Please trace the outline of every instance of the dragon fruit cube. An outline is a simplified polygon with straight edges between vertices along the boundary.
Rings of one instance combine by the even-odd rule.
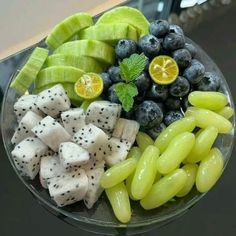
[[[83,169],[79,169],[74,171],[62,174],[59,176],[54,177],[49,180],[48,183],[49,194],[59,207],[62,207],[76,202],[82,200],[85,196],[87,192],[88,188],[88,179],[86,174],[84,170]]]
[[[40,123],[32,129],[32,132],[47,145],[54,151],[57,152],[59,148],[60,143],[65,142],[70,140],[71,138],[70,134],[57,122],[56,121],[56,120],[49,116],[46,117],[40,121]]]
[[[87,110],[86,116],[86,120],[85,118],[87,124],[91,123],[100,128],[107,131],[111,131],[113,130],[117,120],[120,116],[121,110],[121,105],[107,101],[93,101],[89,106]]]
[[[98,160],[102,160],[104,155],[106,154],[104,149],[104,153],[100,153],[103,155],[98,154],[97,152],[101,151],[103,149],[101,147],[106,145],[108,141],[108,137],[106,133],[104,131],[92,124],[88,124],[78,131],[73,137],[73,141],[83,148],[87,150],[90,154],[91,157]]]
[[[17,145],[16,145],[11,154],[12,154],[13,159],[17,169],[22,172],[22,174],[31,178],[32,179],[34,179],[36,175],[37,175],[39,171],[40,159],[48,150],[48,147],[37,138],[33,137],[28,137],[22,141]]]
[[[25,114],[29,111],[31,111],[39,115],[42,115],[42,113],[38,107],[37,107],[36,103],[37,95],[22,95],[14,105],[14,111],[17,117],[17,120],[20,121]]]
[[[59,158],[57,155],[53,155],[53,156],[48,155],[41,158],[40,166],[40,170],[39,174],[40,178],[40,182],[43,187],[47,189],[47,182],[51,182],[49,180],[52,178],[62,174],[64,171],[64,170],[60,163]]]
[[[71,104],[66,92],[61,84],[58,84],[49,89],[45,90],[38,94],[38,96],[36,100],[36,104],[39,108],[42,111],[46,114],[52,117],[55,117],[60,114],[60,113],[69,109]]]
[[[85,126],[85,117],[84,110],[80,108],[73,108],[75,109],[71,109],[62,113],[61,116],[63,124],[63,125],[68,133],[72,135],[74,135],[78,130],[84,126]]]
[[[33,134],[31,130],[34,127],[42,120],[42,117],[31,111],[28,111],[24,116],[19,123],[19,124],[11,140],[12,144],[17,144],[24,139],[30,136],[33,136]]]
[[[59,149],[59,154],[61,165],[65,168],[63,169],[69,170],[77,167],[80,165],[86,164],[88,161],[90,157],[88,151],[84,149],[78,145],[74,143],[70,142],[63,142],[65,143],[61,143]]]

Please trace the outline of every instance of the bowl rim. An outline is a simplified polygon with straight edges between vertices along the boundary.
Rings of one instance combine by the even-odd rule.
[[[90,217],[80,216],[73,216],[73,214],[67,211],[62,208],[60,208],[48,201],[42,196],[39,193],[32,185],[27,183],[27,182],[22,175],[20,175],[11,157],[11,154],[7,147],[7,143],[3,134],[3,127],[1,124],[1,132],[4,148],[11,164],[13,168],[17,175],[30,192],[42,203],[47,207],[51,208],[56,212],[62,214],[70,219],[74,220],[78,223],[85,223],[97,226],[108,228],[134,228],[138,227],[149,226],[155,224],[166,222],[171,220],[175,217],[180,216],[186,212],[190,208],[194,206],[198,201],[204,197],[208,193],[201,193],[195,196],[187,202],[185,206],[179,209],[177,209],[172,213],[168,213],[165,215],[155,219],[147,219],[140,221],[136,223],[131,221],[130,223],[125,224],[118,221],[109,222],[101,220],[93,219],[88,218]],[[226,94],[229,99],[229,104],[235,111],[234,101],[230,90],[227,82],[224,76],[219,68],[216,64],[201,47],[192,40],[186,37],[189,41],[198,47],[202,52],[205,58],[210,61],[212,65],[216,68],[220,74],[221,79],[224,81],[224,85],[226,88]],[[2,102],[0,121],[2,125],[4,117],[3,112],[7,104],[7,95],[10,88],[10,84],[12,80],[15,76],[17,72],[17,69],[13,71],[13,72],[9,80],[5,90]],[[231,157],[234,145],[235,129],[235,115],[233,115],[232,122],[233,128],[230,133],[232,135],[232,139],[228,151],[224,156],[227,156],[226,160],[224,164],[223,173]],[[36,43],[33,48],[37,46]],[[21,51],[22,52],[28,49],[26,49]]]

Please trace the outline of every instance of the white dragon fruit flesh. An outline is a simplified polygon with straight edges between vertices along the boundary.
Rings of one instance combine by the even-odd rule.
[[[90,209],[92,208],[94,204],[95,204],[102,193],[104,189],[101,187],[100,182],[101,177],[103,174],[104,173],[104,169],[102,168],[99,168],[87,171],[86,170],[86,174],[88,178],[88,189],[86,194],[84,198],[84,202],[87,208]]]
[[[40,170],[39,174],[40,178],[40,182],[43,187],[47,189],[47,181],[50,182],[49,180],[52,178],[57,176],[63,173],[64,172],[63,168],[60,164],[59,158],[57,155],[53,155],[53,156],[48,155],[41,158],[40,165]]]
[[[42,117],[31,111],[28,111],[23,117],[19,123],[19,124],[16,130],[15,131],[13,136],[11,140],[12,144],[17,144],[24,139],[30,136],[34,136],[31,130],[34,127],[42,120]]]
[[[131,120],[120,118],[117,122],[115,126],[115,128],[112,134],[113,137],[126,141],[128,141],[132,146],[135,141],[136,137],[140,127],[139,123],[133,120]]]
[[[86,117],[86,122],[87,124],[91,123],[100,128],[104,130],[111,131],[113,130],[117,120],[120,116],[121,110],[121,105],[107,101],[93,101],[89,106],[87,110]]]
[[[48,187],[50,195],[59,207],[62,207],[76,202],[82,200],[85,196],[87,192],[88,188],[88,178],[84,170],[83,169],[79,169],[71,172],[65,173],[64,173],[59,176],[54,177],[49,180],[48,183]]]
[[[36,101],[37,95],[24,95],[20,97],[14,105],[14,111],[17,117],[17,120],[20,121],[24,115],[25,115],[27,111],[31,111],[39,115],[42,115],[42,113],[38,107],[37,108]]]
[[[74,135],[78,130],[84,126],[85,126],[85,117],[84,110],[80,108],[73,108],[75,109],[71,109],[62,113],[61,112],[61,116],[64,128],[66,129],[69,134]]]
[[[60,162],[62,166],[63,166],[65,170],[70,170],[79,166],[87,163],[90,157],[88,151],[76,144],[71,142],[65,142],[60,144],[59,151]]]
[[[60,143],[65,142],[70,140],[71,138],[70,134],[57,122],[56,121],[56,120],[49,116],[47,116],[39,122],[39,124],[32,129],[32,132],[47,145],[54,151],[57,152],[59,148]]]
[[[132,145],[127,141],[121,140],[113,137],[113,138],[110,139],[108,145],[109,151],[110,151],[108,155],[105,156],[105,161],[108,166],[112,166],[116,164],[125,160]]]
[[[34,180],[35,177],[39,171],[40,158],[47,152],[48,148],[44,143],[40,141],[40,139],[33,137],[28,137],[22,141],[17,145],[16,145],[11,154],[12,154],[13,159],[17,169],[22,172],[22,174],[27,176]]]
[[[46,114],[52,117],[55,117],[60,114],[60,113],[69,109],[71,104],[69,99],[62,85],[60,84],[58,84],[49,89],[45,90],[38,94],[38,96],[36,100],[36,104],[39,108],[42,111]]]
[[[108,137],[104,131],[92,124],[88,124],[79,130],[73,137],[73,141],[88,151],[91,157],[97,160],[102,160],[106,154],[106,150],[102,148],[105,147],[108,142]],[[98,156],[98,154],[99,150],[100,152]]]
[[[99,168],[100,168],[104,169],[105,165],[105,161],[103,160],[100,161],[98,160],[91,159],[84,165],[78,167],[81,168],[85,170],[86,172],[92,170]]]

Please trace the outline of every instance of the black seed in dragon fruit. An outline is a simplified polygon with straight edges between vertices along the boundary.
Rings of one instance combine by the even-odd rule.
[[[62,174],[60,176],[54,177],[49,180],[47,184],[48,184],[49,193],[50,195],[59,207],[62,207],[67,205],[72,204],[81,200],[84,198],[87,192],[88,188],[88,178],[84,170],[83,169],[79,169],[74,171]]]
[[[133,120],[131,120],[120,118],[117,122],[115,126],[115,128],[112,134],[113,137],[120,139],[124,141],[128,141],[131,145],[132,146],[135,141],[136,137],[140,127],[139,123]]]
[[[101,161],[97,160],[91,159],[84,165],[79,166],[79,168],[81,168],[85,170],[86,172],[92,170],[96,170],[94,169],[100,168],[104,169],[105,167],[105,161],[103,160],[99,160]]]
[[[64,127],[69,134],[74,135],[78,130],[84,126],[85,126],[85,114],[83,109],[79,108],[75,108],[64,112],[61,115],[61,117],[63,124]]]
[[[17,117],[17,120],[20,121],[25,114],[29,111],[31,111],[41,116],[43,114],[37,106],[36,103],[37,95],[22,95],[24,96],[20,97],[14,105],[14,111]]]
[[[43,155],[47,152],[48,148],[40,139],[33,137],[28,137],[22,141],[17,145],[16,145],[11,154],[14,161],[16,167],[22,174],[22,175],[30,177],[32,179],[34,179],[37,174],[38,174],[40,166],[40,160]]]
[[[45,90],[38,94],[38,96],[36,100],[36,104],[39,108],[42,111],[46,114],[52,117],[55,117],[60,114],[60,113],[69,109],[71,104],[69,99],[62,85],[60,84],[58,84],[49,89]]]
[[[106,101],[95,101],[90,104],[90,105],[87,110],[86,117],[86,122],[87,124],[91,123],[100,128],[107,131],[111,131],[113,130],[117,120],[120,116],[121,110],[121,105],[114,103],[113,103]]]
[[[87,150],[90,154],[90,157],[95,159],[98,160],[102,160],[106,154],[106,149],[102,149],[104,147],[106,148],[106,144],[108,143],[108,137],[105,132],[101,129],[92,124],[88,124],[79,130],[73,137],[73,141],[83,148]],[[100,152],[99,154],[97,153]]]
[[[60,143],[65,142],[70,140],[71,138],[70,134],[57,122],[56,121],[56,120],[49,116],[46,117],[40,121],[40,123],[32,129],[32,132],[47,145],[54,151],[57,152],[59,148]]]
[[[41,158],[40,165],[40,170],[39,174],[40,178],[40,182],[43,187],[47,189],[47,182],[51,183],[50,182],[50,179],[57,176],[62,174],[64,172],[64,168],[62,167],[60,163],[59,158],[57,155],[53,155],[53,156],[48,155]]]
[[[88,190],[84,198],[84,202],[87,208],[90,209],[93,207],[93,206],[97,201],[101,195],[104,189],[102,188],[100,184],[100,180],[104,172],[104,169],[102,168],[99,168],[87,171],[86,170],[86,174],[88,178]]]
[[[108,145],[107,145],[110,151],[108,155],[105,156],[105,161],[108,166],[112,166],[116,164],[125,160],[131,147],[132,146],[130,142],[118,139],[113,137],[113,138],[110,139]]]
[[[71,142],[65,142],[60,144],[59,151],[60,162],[62,166],[63,166],[65,170],[70,170],[79,166],[82,165],[86,164],[90,158],[89,152],[83,148],[76,144]]]
[[[42,120],[42,117],[31,111],[28,111],[23,117],[19,123],[19,124],[16,130],[15,131],[13,136],[11,140],[12,144],[17,144],[24,139],[30,136],[34,136],[34,135],[31,130],[34,127]]]

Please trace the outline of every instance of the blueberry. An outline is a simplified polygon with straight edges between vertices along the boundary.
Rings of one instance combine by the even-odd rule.
[[[100,75],[103,81],[103,89],[105,93],[112,84],[112,82],[108,73],[101,73]]]
[[[196,47],[189,43],[185,43],[184,48],[188,50],[190,53],[193,59],[197,54],[197,50]]]
[[[181,106],[182,110],[185,112],[189,106],[191,106],[188,100],[188,96],[187,96],[183,98],[182,97]]]
[[[153,84],[149,91],[148,90],[146,97],[156,101],[165,101],[167,99],[168,95],[168,86],[163,85]]]
[[[115,83],[122,82],[122,80],[120,74],[120,68],[116,66],[112,66],[108,69],[108,73],[112,82]]]
[[[181,100],[179,98],[173,97],[168,97],[166,101],[165,102],[165,107],[169,110],[177,110],[181,108]]]
[[[146,35],[140,38],[139,41],[138,45],[140,50],[148,57],[152,57],[150,58],[157,56],[160,50],[160,43],[158,39],[154,36],[149,34],[150,35]]]
[[[167,126],[163,123],[161,123],[161,124],[152,128],[148,130],[147,129],[147,134],[152,138],[155,140],[166,127]]]
[[[122,117],[123,117],[130,120],[135,120],[135,113],[137,106],[135,103],[133,107],[129,112],[127,112],[123,110],[122,113]]]
[[[121,41],[120,39],[115,48],[115,50],[116,54],[119,59],[129,58],[127,57],[129,57],[137,51],[137,45],[135,41],[127,39],[122,39]]]
[[[114,88],[115,85],[112,85],[108,90],[107,96],[109,101],[113,102],[114,103],[119,103],[120,105],[120,102]]]
[[[199,83],[202,79],[205,72],[205,68],[202,63],[195,59],[193,59],[189,66],[185,69],[183,75],[190,83],[191,84],[195,84]]]
[[[164,104],[165,103],[159,102],[157,102],[158,105],[161,109],[164,115],[166,112],[166,108]]]
[[[169,31],[169,23],[165,20],[157,20],[153,22],[150,25],[150,33],[158,38],[164,37]]]
[[[175,111],[170,111],[165,114],[164,118],[164,122],[166,126],[168,126],[172,123],[184,117],[184,116],[181,111],[177,111],[179,110]]]
[[[184,68],[188,66],[190,64],[191,60],[191,56],[190,52],[186,49],[179,49],[173,52],[173,57],[177,63],[180,68]]]
[[[140,124],[141,127],[146,128],[151,128],[158,125],[162,122],[163,118],[163,114],[161,109],[158,105],[158,104],[152,101],[144,101],[144,102],[140,104],[137,108],[135,112],[135,117],[136,121]]]
[[[169,92],[172,96],[177,97],[182,97],[187,95],[190,91],[190,86],[189,81],[185,78],[181,76],[178,76],[176,80],[171,84],[169,88]]]
[[[174,33],[181,35],[184,35],[184,33],[181,27],[177,25],[173,24],[170,24],[169,28],[169,32]]]
[[[145,72],[142,73],[136,78],[134,82],[137,87],[139,92],[143,92],[147,90],[148,90],[149,86],[150,88],[151,81],[147,73]]]
[[[168,51],[173,51],[178,49],[183,48],[183,47],[185,43],[185,39],[183,35],[174,33],[170,33],[166,35],[163,42],[163,48]]]
[[[203,76],[202,80],[197,84],[196,85],[196,89],[202,91],[218,91],[218,90],[220,87],[220,78],[215,74],[210,72],[206,72]]]

